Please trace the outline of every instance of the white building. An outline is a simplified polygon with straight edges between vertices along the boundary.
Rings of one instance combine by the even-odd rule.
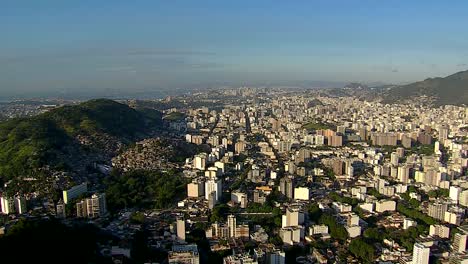
[[[305,187],[298,187],[294,189],[294,199],[297,200],[309,200],[310,198],[310,193],[309,188]]]
[[[375,211],[378,212],[393,211],[397,210],[396,209],[396,202],[391,200],[379,200],[381,201],[377,201],[375,205]]]
[[[218,161],[214,163],[214,166],[220,169],[223,174],[225,171],[225,164],[222,162]]]
[[[76,203],[77,217],[84,217],[93,218],[100,217],[106,214],[107,212],[107,208],[105,195],[106,194],[103,193],[99,194],[93,194],[91,198],[88,198]]]
[[[204,171],[206,166],[206,154],[203,153],[203,154],[196,155],[193,160],[193,167],[196,169]]]
[[[288,208],[285,215],[282,215],[282,227],[298,226],[303,224],[304,222],[304,213],[299,210],[300,209],[292,208]]]
[[[246,208],[247,206],[248,198],[247,200],[247,195],[246,193],[238,192],[235,192],[231,193],[231,201],[234,203],[240,204],[241,209],[242,208]]]
[[[4,197],[2,197],[4,196],[0,197],[0,200],[2,212],[4,214],[13,214],[15,211],[14,205],[14,201],[12,198]]]
[[[309,227],[309,233],[310,235],[323,234],[328,234],[328,226],[326,225],[313,225]]]
[[[229,237],[234,238],[236,237],[236,227],[237,229],[236,219],[234,215],[229,215],[227,219],[228,231],[228,233]]]
[[[107,213],[107,209],[105,193],[102,193],[98,194],[93,194],[91,198],[86,199],[87,203],[87,207],[88,217],[94,218],[96,217],[100,217],[106,214]]]
[[[293,226],[295,227],[289,226],[291,227],[285,227],[280,229],[280,236],[285,244],[294,245],[292,244],[299,243],[304,237],[304,228],[301,226]]]
[[[216,193],[215,198],[217,202],[221,197],[222,193],[222,181],[220,180],[214,179],[210,179],[205,182],[205,197],[208,201],[209,199],[209,195],[211,192],[215,192]]]
[[[359,207],[364,210],[369,212],[373,212],[374,210],[374,203],[368,202],[370,203],[363,203],[359,204]]]
[[[352,207],[351,205],[339,202],[333,202],[332,204],[332,208],[336,211],[340,213],[346,212],[350,212],[352,211]]]
[[[444,225],[430,225],[429,234],[431,236],[436,236],[442,238],[449,238],[450,234],[450,228]]]
[[[449,191],[449,196],[453,203],[458,204],[458,202],[460,197],[461,191],[462,193],[462,188],[457,186],[450,186]]]
[[[345,226],[346,229],[348,233],[350,238],[354,238],[357,237],[361,235],[361,227],[358,225],[355,225],[351,226]]]
[[[405,229],[405,230],[411,227],[413,227],[417,226],[417,222],[416,221],[409,218],[405,218],[403,222],[403,229]]]
[[[412,263],[415,264],[428,264],[429,262],[430,252],[430,248],[425,245],[421,243],[415,243],[413,249],[413,256]]]
[[[464,190],[460,193],[459,197],[459,201],[458,199],[460,205],[467,207],[468,207],[468,190]]]

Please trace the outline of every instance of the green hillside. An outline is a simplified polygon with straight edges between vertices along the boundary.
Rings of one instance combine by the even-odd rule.
[[[38,117],[39,118],[21,119],[15,119],[0,123],[0,175],[8,179],[9,178],[16,175],[27,174],[33,168],[37,168],[43,166],[49,161],[54,161],[58,164],[57,154],[67,145],[73,144],[71,138],[52,121],[46,118]]]
[[[93,100],[74,106],[65,106],[46,113],[41,117],[54,121],[58,126],[66,131],[70,135],[82,134],[84,133],[89,135],[102,132],[115,136],[125,138],[130,138],[143,129],[145,124],[143,115],[135,110],[126,105],[110,100],[99,99]]]
[[[150,129],[149,125],[154,125],[162,122],[157,120],[157,114],[148,117],[142,112],[111,100],[99,99],[90,101],[77,105],[65,106],[31,118],[13,119],[0,123],[0,176],[4,181],[17,176],[29,176],[36,169],[48,165],[52,168],[62,169],[66,168],[83,157],[84,152],[97,151],[86,148],[77,140],[78,136],[85,137],[93,146],[93,142],[100,142],[96,146],[101,146],[111,139],[115,142],[129,143],[144,136]]]
[[[418,82],[402,86],[397,86],[389,90],[388,92],[384,97],[384,102],[392,103],[397,101],[409,99],[414,96],[419,96],[424,95],[436,97],[435,104],[438,105],[447,105],[445,104],[457,105],[468,104],[468,71],[462,71],[446,77],[444,78],[431,78]]]

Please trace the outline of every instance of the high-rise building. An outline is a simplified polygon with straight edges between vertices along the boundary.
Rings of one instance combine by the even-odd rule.
[[[66,204],[72,200],[83,194],[87,192],[87,184],[86,182],[82,183],[82,184],[74,186],[72,188],[63,191],[63,202]]]
[[[415,243],[413,247],[413,256],[412,263],[415,264],[428,264],[429,262],[430,252],[430,248],[425,245],[421,243]]]
[[[444,214],[444,221],[448,223],[456,225],[460,225],[465,217],[464,218],[465,213],[465,209],[464,209],[457,207],[452,207],[449,209]]]
[[[284,195],[291,199],[293,198],[293,194],[294,188],[293,179],[289,177],[284,177],[280,179],[280,192]]]
[[[104,216],[107,212],[107,207],[105,194],[103,193],[99,193],[101,194],[93,194],[90,199],[88,198],[76,203],[77,217],[81,217],[96,218]]]
[[[0,196],[0,200],[2,212],[4,214],[11,214],[15,213],[15,206],[13,198],[6,197],[2,196],[1,198]]]
[[[465,252],[467,244],[468,232],[468,225],[466,225],[458,227],[457,231],[459,231],[454,235],[454,239],[452,244],[454,253],[460,253]]]
[[[208,194],[208,199],[207,197],[208,203],[208,205],[209,209],[213,209],[217,202],[216,195],[216,191],[212,191],[212,192]]]
[[[450,234],[450,229],[448,226],[442,225],[430,225],[429,234],[431,236],[436,236],[442,238],[449,238]]]
[[[281,238],[285,244],[293,245],[293,244],[301,242],[302,241],[300,240],[304,238],[304,227],[302,226],[291,226],[287,227],[284,227],[280,229],[279,233]]]
[[[325,143],[325,137],[322,135],[315,135],[314,138],[314,144],[320,146],[324,145]]]
[[[87,211],[86,200],[83,200],[76,203],[76,216],[79,218],[83,218],[88,216]]]
[[[185,221],[181,216],[179,219],[178,217],[176,221],[177,233],[177,239],[181,241],[185,241],[186,232],[185,229]]]
[[[453,202],[457,204],[459,200],[461,192],[462,192],[462,188],[458,186],[450,186],[449,191],[449,196],[452,201]]]
[[[27,212],[26,210],[26,201],[24,197],[20,196],[16,196],[14,199],[14,203],[16,212],[18,214],[25,214],[23,213]]]
[[[236,219],[234,215],[229,215],[227,219],[227,223],[229,232],[229,237],[235,238],[236,236],[236,229],[237,225],[236,223]]]
[[[429,204],[428,209],[428,215],[434,218],[439,220],[444,221],[445,213],[447,211],[448,207],[447,203],[446,203],[442,201],[436,201],[433,203]]]
[[[396,152],[392,152],[391,155],[391,161],[390,163],[394,166],[398,166],[399,162],[399,156]]]
[[[405,183],[405,184],[409,182],[410,171],[410,167],[406,165],[405,165],[398,167],[398,179],[400,182]]]
[[[217,201],[221,198],[222,192],[222,183],[221,179],[215,179],[214,178],[207,180],[205,183],[205,197],[208,201],[209,199],[209,195],[213,192],[215,192],[215,200]]]
[[[200,155],[196,155],[193,160],[193,167],[196,169],[204,171],[206,166],[206,154],[198,154]]]
[[[255,203],[264,204],[266,201],[266,197],[263,192],[263,191],[258,190],[254,190],[253,193],[253,202]]]
[[[396,146],[397,144],[397,135],[393,133],[372,133],[371,136],[372,144],[375,145],[383,146],[387,145],[392,146]]]
[[[301,148],[298,152],[298,153],[295,160],[296,164],[298,164],[302,162],[308,162],[310,160],[311,156],[311,150],[305,148]]]
[[[461,191],[461,192],[459,196],[459,200],[458,200],[460,205],[467,207],[468,207],[468,190],[465,190]]]
[[[448,137],[449,133],[449,129],[446,125],[442,125],[439,129],[439,136],[438,138],[441,143],[444,144],[445,141]]]
[[[106,198],[105,193],[101,193],[97,194],[93,194],[90,198],[86,199],[87,201],[88,217],[93,218],[101,217],[107,213],[107,209]]]
[[[328,144],[329,146],[338,147],[343,145],[343,137],[338,135],[336,135],[328,137]]]
[[[205,191],[204,186],[205,188],[204,182],[200,181],[193,181],[195,182],[188,183],[187,186],[187,191],[188,197],[196,198],[199,197],[203,196],[205,194],[204,191]]]
[[[298,226],[303,224],[304,222],[304,214],[300,209],[296,208],[289,208],[286,210],[286,214],[282,216],[282,227]]]

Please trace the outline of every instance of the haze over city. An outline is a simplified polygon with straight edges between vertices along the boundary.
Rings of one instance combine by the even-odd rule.
[[[91,96],[104,95],[108,91],[126,93],[181,88],[252,85],[318,87],[339,87],[348,82],[402,84],[437,76],[442,77],[467,68],[468,53],[466,1],[451,1],[447,4],[436,1],[297,1],[293,4],[282,1],[85,1],[47,1],[4,1],[0,9],[0,28],[2,35],[0,46],[0,89],[1,96],[48,96],[86,93]]]

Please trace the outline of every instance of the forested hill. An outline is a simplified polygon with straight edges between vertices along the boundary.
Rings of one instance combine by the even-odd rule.
[[[394,87],[388,90],[384,96],[384,102],[392,103],[401,101],[402,100],[411,100],[412,97],[425,95],[426,96],[434,97],[435,99],[434,103],[437,105],[444,105],[448,104],[453,105],[457,105],[468,104],[468,71],[464,71],[442,78],[430,78],[423,81],[413,83],[406,85]]]
[[[161,115],[158,111],[146,109],[144,111],[136,110],[126,105],[111,100],[97,99],[74,105],[64,106],[34,117],[8,120],[0,123],[0,178],[4,181],[19,176],[31,176],[32,172],[40,168],[50,168],[60,170],[74,170],[84,164],[76,164],[94,155],[103,157],[114,154],[122,146],[146,136],[154,129],[161,125]]]

